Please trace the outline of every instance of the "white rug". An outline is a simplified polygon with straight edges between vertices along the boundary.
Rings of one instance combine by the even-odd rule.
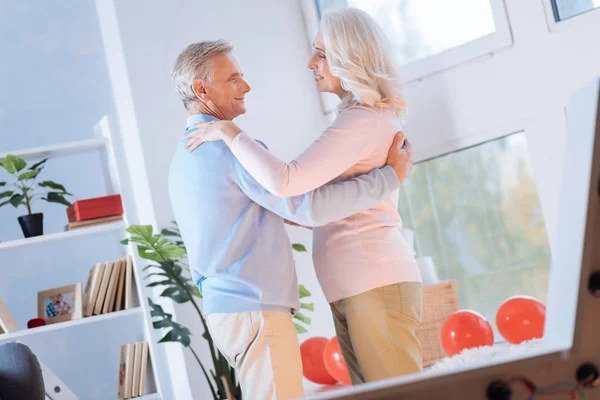
[[[440,370],[454,367],[460,365],[489,360],[500,357],[526,353],[538,347],[542,344],[542,339],[536,339],[516,345],[512,345],[508,343],[499,343],[492,346],[485,346],[473,349],[468,349],[454,356],[445,358],[439,361],[429,368],[433,370]]]

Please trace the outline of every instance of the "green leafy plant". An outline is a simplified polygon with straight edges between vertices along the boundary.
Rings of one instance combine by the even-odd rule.
[[[22,172],[27,166],[26,161],[22,158],[12,155],[7,155],[0,163],[5,170],[16,178],[15,183],[8,185],[7,182],[0,182],[0,187],[12,188],[11,189],[0,192],[0,207],[9,204],[13,205],[16,208],[23,206],[27,207],[28,214],[32,214],[32,204],[39,199],[52,203],[58,203],[67,206],[73,205],[69,201],[65,199],[65,196],[73,196],[67,192],[63,185],[50,181],[37,182],[37,178],[43,169],[48,158],[38,162]]]
[[[294,314],[293,320],[294,319],[303,323],[294,322],[297,333],[301,334],[309,332],[305,327],[311,324],[311,318],[306,316],[303,312],[299,311]],[[314,304],[306,302],[307,298],[312,295],[305,286],[301,284],[299,287],[299,291],[300,305],[301,309],[307,310],[313,312],[314,310]],[[293,249],[298,252],[305,252],[307,251],[304,245],[296,243],[292,244]]]
[[[204,317],[196,301],[202,297],[198,289],[192,282],[188,273],[183,273],[190,270],[187,264],[186,251],[179,231],[176,225],[172,228],[162,230],[160,234],[154,234],[151,226],[132,225],[125,230],[130,234],[129,238],[121,241],[122,244],[135,243],[140,257],[154,262],[143,269],[149,273],[144,278],[155,278],[147,286],[164,288],[159,297],[167,297],[180,304],[190,303],[196,311],[204,329],[203,338],[207,341],[213,364],[213,369],[207,370],[192,346],[191,333],[187,328],[172,320],[172,315],[164,311],[162,307],[148,298],[154,328],[168,330],[159,343],[170,342],[178,342],[190,350],[198,363],[209,386],[214,400],[225,399],[227,393],[225,383],[234,399],[242,400],[241,389],[234,370],[220,353],[216,347],[210,334]],[[300,297],[305,299],[312,294],[301,284],[299,290]],[[296,313],[301,315],[297,319],[306,325],[310,325],[311,319],[300,313]],[[312,303],[302,303],[302,308],[313,312],[314,308]],[[307,331],[305,327],[296,323],[297,332],[302,333]],[[295,245],[294,249],[298,251],[306,251],[303,245]]]

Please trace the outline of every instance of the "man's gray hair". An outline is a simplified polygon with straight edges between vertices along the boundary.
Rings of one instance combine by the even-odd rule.
[[[194,79],[207,80],[212,80],[212,66],[211,57],[216,54],[224,52],[231,52],[233,47],[230,43],[222,39],[213,41],[206,41],[192,44],[186,47],[178,56],[173,70],[172,77],[173,81],[183,103],[187,107],[189,103],[199,100],[191,87]]]

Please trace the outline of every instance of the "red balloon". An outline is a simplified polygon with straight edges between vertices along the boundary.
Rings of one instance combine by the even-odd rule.
[[[313,337],[303,342],[300,347],[303,371],[303,374],[306,379],[317,384],[330,385],[337,383],[337,380],[328,373],[324,363],[324,350],[327,343],[328,339],[324,337]]]
[[[515,296],[504,301],[497,311],[496,318],[496,324],[499,332],[504,338],[508,342],[512,344],[518,344],[526,341],[543,337],[546,311],[545,305],[535,298],[527,296]]]
[[[352,385],[352,383],[347,367],[345,363],[337,337],[334,337],[329,340],[325,347],[323,356],[325,367],[331,376],[338,381],[348,385]]]
[[[479,313],[469,310],[460,310],[451,315],[445,322],[441,330],[441,339],[443,348],[449,357],[458,354],[466,349],[475,348],[483,346],[491,346],[494,342],[494,336],[492,328],[489,322]]]

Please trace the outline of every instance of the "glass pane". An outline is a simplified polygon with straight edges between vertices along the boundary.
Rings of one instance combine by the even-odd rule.
[[[321,13],[331,10],[346,7],[355,7],[365,11],[375,18],[386,33],[391,42],[392,47],[401,65],[405,65],[410,63],[481,38],[495,32],[495,26],[492,8],[489,0],[336,0],[317,0],[317,4]]]
[[[558,21],[564,20],[587,12],[600,7],[600,0],[553,0],[554,5],[555,19]]]
[[[414,166],[410,180],[403,185],[400,192],[399,209],[405,227],[414,230],[416,256],[432,256],[440,280],[454,280],[457,286],[461,309],[473,309],[484,315],[495,329],[495,313],[504,300],[515,295],[531,295],[545,303],[549,274],[550,252],[539,200],[528,156],[526,139],[524,133],[517,133],[490,142],[422,162]],[[502,337],[496,332],[496,341],[503,341]]]

